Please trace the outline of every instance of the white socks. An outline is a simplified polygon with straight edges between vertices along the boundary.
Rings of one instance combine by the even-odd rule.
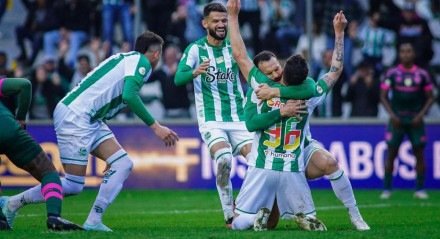
[[[125,181],[131,172],[133,165],[133,163],[127,155],[125,151],[121,149],[107,159],[107,163],[111,166],[104,175],[97,197],[86,221],[87,225],[88,224],[94,225],[102,222],[102,216],[106,209],[113,201],[122,189],[124,181]]]
[[[246,230],[252,227],[253,227],[256,215],[257,214],[249,214],[243,213],[234,218],[234,219],[232,223],[232,229],[235,230]]]
[[[216,151],[214,155],[214,159],[217,167],[216,186],[218,191],[222,207],[224,214],[225,221],[234,216],[233,209],[233,190],[232,183],[230,179],[230,175],[232,158],[232,153],[230,148],[223,148]]]
[[[39,184],[23,192],[16,195],[10,197],[8,206],[10,210],[15,212],[25,205],[28,204],[32,204],[41,203],[45,202],[45,201],[41,193],[41,184]],[[85,179],[83,176],[79,176],[67,174],[65,174],[65,177],[61,179],[63,190],[63,194],[66,196],[74,195],[80,193],[84,187],[84,183]]]
[[[329,179],[334,192],[337,197],[344,205],[344,206],[350,210],[354,208],[356,208],[357,210],[356,202],[352,188],[351,184],[347,175],[346,175],[342,169],[338,169],[337,171],[329,175],[328,176],[328,180]]]

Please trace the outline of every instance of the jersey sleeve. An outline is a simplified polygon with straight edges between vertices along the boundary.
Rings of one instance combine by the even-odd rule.
[[[178,86],[184,85],[194,79],[193,78],[192,72],[196,67],[199,63],[198,50],[198,48],[196,44],[191,44],[186,48],[178,65],[174,80],[175,84]]]
[[[249,73],[248,78],[249,86],[250,84],[251,88],[255,90],[261,84],[267,84],[272,85],[273,83],[273,81],[269,78],[255,66],[253,66]]]
[[[17,96],[18,101],[18,105],[16,115],[17,120],[25,120],[28,111],[30,106],[32,95],[32,86],[29,80],[22,78],[10,78],[6,79],[0,79],[0,96]]]
[[[150,63],[146,57],[141,54],[137,54],[133,55],[127,56],[124,62],[125,66],[124,79],[126,80],[128,79],[136,81],[140,86],[142,86],[144,82],[144,80],[152,70],[152,67]]]
[[[391,69],[387,71],[381,82],[380,87],[383,90],[387,91],[391,88],[393,80],[393,76],[395,71],[394,69]]]
[[[308,77],[301,85],[289,86],[285,86],[279,83],[274,82],[262,72],[255,66],[251,70],[248,77],[249,83],[252,89],[256,89],[261,84],[268,84],[269,86],[279,88],[280,92],[280,96],[283,98],[292,99],[308,99],[315,96],[319,95],[316,90],[315,81],[311,78]]]
[[[434,90],[433,89],[433,84],[430,76],[427,71],[423,70],[422,69],[421,74],[423,78],[423,89],[425,92],[430,91]]]
[[[259,130],[264,130],[268,128],[274,124],[280,121],[281,119],[280,109],[275,110],[265,113],[258,113],[258,107],[259,103],[260,103],[252,89],[249,89],[247,96],[247,101],[245,107],[245,121],[247,129],[251,132]]]
[[[145,107],[140,97],[139,92],[140,88],[142,87],[142,83],[137,82],[133,77],[127,77],[125,80],[123,90],[122,98],[123,100],[133,112],[134,113],[145,123],[150,126],[151,125],[155,122],[155,120],[148,111]]]

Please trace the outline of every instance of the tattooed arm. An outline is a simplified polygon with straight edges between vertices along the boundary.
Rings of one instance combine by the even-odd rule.
[[[343,68],[344,52],[344,30],[347,25],[347,20],[344,14],[341,10],[340,12],[336,14],[333,20],[333,24],[335,32],[335,44],[332,59],[330,71],[322,77],[325,82],[330,89],[336,82],[342,73]]]

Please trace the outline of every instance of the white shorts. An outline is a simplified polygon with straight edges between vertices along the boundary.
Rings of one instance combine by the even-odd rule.
[[[318,150],[325,150],[321,143],[319,141],[315,140],[312,139],[309,144],[305,147],[303,151],[304,157],[304,168],[307,168],[307,166],[314,152],[315,152]]]
[[[87,166],[89,153],[92,151],[104,141],[110,138],[114,138],[114,135],[105,123],[101,121],[90,123],[90,119],[86,116],[78,115],[72,111],[62,103],[59,102],[54,112],[54,124],[60,153],[61,163]]]
[[[199,125],[199,130],[202,138],[205,143],[209,149],[216,143],[224,141],[230,144],[233,154],[235,155],[239,154],[242,147],[247,144],[252,142],[254,134],[248,131],[246,127],[244,122],[207,122]]]
[[[256,214],[258,210],[264,207],[272,210],[275,198],[276,198],[281,217],[290,217],[298,213],[311,214],[315,214],[315,207],[312,198],[309,186],[305,177],[304,172],[295,172],[277,171],[252,167],[249,167],[242,186],[236,200],[236,205],[235,212],[239,214],[243,213],[250,214]]]

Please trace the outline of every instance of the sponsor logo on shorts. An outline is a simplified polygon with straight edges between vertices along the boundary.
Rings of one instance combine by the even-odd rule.
[[[87,154],[87,149],[83,147],[81,148],[80,148],[78,152],[80,156],[86,156]]]
[[[212,136],[210,132],[206,132],[204,135],[204,138],[207,140],[209,140],[211,137]]]

